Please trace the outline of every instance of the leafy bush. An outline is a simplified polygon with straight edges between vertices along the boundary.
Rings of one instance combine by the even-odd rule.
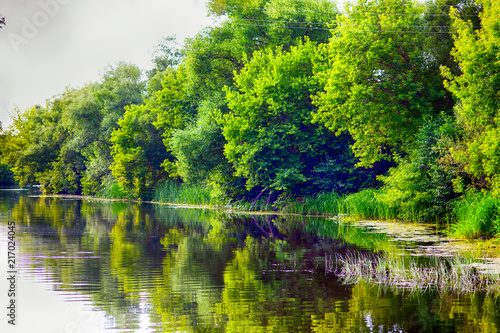
[[[14,176],[12,172],[8,166],[4,164],[0,164],[0,185],[14,185],[15,183]]]
[[[381,193],[377,195],[379,200],[389,206],[399,210],[399,217],[408,220],[436,221],[450,211],[449,203],[456,195],[453,190],[453,174],[440,163],[441,158],[443,153],[439,145],[442,134],[441,128],[443,121],[428,121],[422,125],[417,135],[414,148],[405,158],[396,156],[397,167],[391,169],[388,175],[378,177],[384,184]]]

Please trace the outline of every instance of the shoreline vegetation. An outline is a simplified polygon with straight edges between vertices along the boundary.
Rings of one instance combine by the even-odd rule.
[[[256,201],[241,201],[221,203],[211,197],[209,188],[196,185],[167,183],[155,191],[151,203],[186,205],[210,207],[216,209],[234,209],[242,212],[257,213],[255,212],[285,213],[326,217],[345,216],[354,219],[381,220],[396,220],[402,222],[422,222],[422,216],[423,212],[418,210],[404,211],[405,207],[390,206],[377,198],[383,192],[379,189],[368,188],[355,193],[342,195],[332,192],[321,192],[311,196],[289,198],[280,202],[275,201],[270,204],[263,198]],[[448,234],[453,237],[472,240],[477,239],[482,240],[494,238],[495,234],[500,231],[500,198],[486,193],[472,192],[454,201],[453,206],[447,214],[434,221],[424,221],[436,224],[449,225]],[[125,200],[124,192],[117,197]],[[110,199],[117,198],[103,196]]]
[[[241,201],[221,203],[210,196],[210,190],[206,187],[195,185],[172,183],[167,183],[156,190],[151,200],[135,200],[132,195],[123,191],[116,192],[117,186],[113,185],[114,189],[105,189],[97,196],[86,195],[46,194],[36,195],[42,197],[54,197],[128,201],[141,203],[162,204],[190,208],[196,208],[222,210],[232,210],[240,213],[251,214],[293,214],[305,216],[319,216],[332,218],[340,216],[355,220],[368,220],[395,221],[403,223],[422,222],[417,210],[409,220],[401,218],[400,207],[391,207],[377,200],[377,194],[381,190],[367,189],[348,195],[340,195],[336,193],[319,193],[313,196],[287,199],[287,201],[267,203],[265,198],[253,202],[249,201]],[[455,202],[452,211],[443,219],[437,220],[432,223],[442,226],[447,235],[458,239],[477,240],[497,239],[493,237],[486,237],[489,231],[497,229],[500,224],[500,198],[480,193],[472,193]]]
[[[248,211],[271,211],[301,214],[345,215],[359,219],[400,220],[448,225],[451,236],[469,239],[500,239],[500,80],[498,24],[500,13],[500,2],[491,0],[430,0],[426,1],[368,0],[346,2],[342,10],[333,1],[258,0],[249,7],[246,0],[207,0],[207,12],[215,22],[181,44],[169,36],[160,41],[148,71],[123,61],[106,69],[100,80],[75,88],[69,87],[42,105],[12,112],[12,124],[0,131],[0,184],[15,181],[21,186],[38,184],[45,194],[59,194],[219,207]]]

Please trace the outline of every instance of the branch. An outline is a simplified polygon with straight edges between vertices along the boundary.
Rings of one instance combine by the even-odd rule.
[[[252,211],[253,208],[259,198],[267,189],[268,188],[264,188],[261,192],[254,200],[254,202],[250,208],[249,211]]]

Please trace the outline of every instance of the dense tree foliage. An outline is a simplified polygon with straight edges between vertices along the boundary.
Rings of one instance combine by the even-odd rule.
[[[224,155],[225,138],[222,134],[222,124],[216,119],[233,112],[228,107],[223,89],[226,85],[229,89],[235,85],[234,77],[248,62],[253,57],[253,53],[263,49],[272,49],[278,46],[287,49],[300,42],[301,37],[308,36],[312,41],[326,42],[330,34],[327,28],[338,12],[334,4],[327,1],[308,2],[304,3],[295,1],[267,1],[251,2],[241,0],[237,1],[210,1],[208,5],[212,15],[225,18],[220,25],[208,28],[187,42],[183,52],[187,75],[185,87],[191,99],[196,105],[196,114],[186,128],[175,130],[170,145],[166,144],[176,158],[176,170],[184,181],[210,184],[214,196],[237,197],[245,193],[245,178],[237,174]]]
[[[168,158],[166,149],[162,142],[161,133],[153,124],[156,120],[156,114],[149,109],[147,105],[135,105],[126,108],[123,118],[118,121],[119,128],[113,132],[111,137],[113,162],[110,168],[119,185],[132,192],[135,197],[146,198],[150,195],[153,186],[159,181],[165,177],[165,172],[161,165],[166,158]]]
[[[0,152],[0,185],[13,185],[15,184],[14,175],[7,164],[3,163],[2,164],[1,154],[2,154],[0,150]],[[2,134],[2,124],[0,121],[0,146],[4,146],[7,144],[7,140],[10,140],[9,136]]]
[[[207,188],[218,202],[253,199],[267,192],[269,200],[291,198],[323,192],[351,193],[366,187],[380,186],[375,199],[401,212],[400,217],[407,218],[417,210],[424,220],[437,219],[452,210],[454,200],[463,193],[479,188],[497,195],[500,191],[500,154],[498,122],[499,25],[500,7],[494,0],[431,0],[427,2],[390,0],[361,0],[346,4],[341,13],[332,1],[260,0],[209,0],[208,11],[216,23],[178,45],[173,37],[164,38],[153,55],[152,68],[144,73],[134,65],[122,63],[107,69],[101,80],[62,92],[44,105],[18,111],[1,138],[1,157],[20,184],[40,184],[46,192],[103,195],[105,189],[113,188],[139,199],[149,199],[162,182],[190,183]]]
[[[71,113],[70,120],[77,133],[73,140],[85,145],[81,149],[86,159],[86,168],[82,184],[84,192],[88,194],[95,193],[103,179],[110,174],[109,168],[112,162],[110,137],[112,133],[118,126],[118,120],[123,116],[126,106],[143,103],[144,83],[141,79],[141,70],[134,65],[121,63],[116,68],[112,68],[104,74],[103,80],[89,96]]]
[[[118,126],[117,122],[123,115],[125,106],[141,102],[144,86],[140,80],[141,72],[136,66],[122,63],[106,71],[101,82],[91,83],[79,89],[69,89],[47,103],[46,107],[37,106],[23,111],[18,111],[7,133],[9,137],[2,149],[3,161],[10,166],[20,185],[40,183],[46,192],[63,193],[96,193],[103,179],[111,174],[109,169],[112,159],[110,138],[113,130]]]
[[[371,165],[378,160],[390,158],[393,153],[407,152],[413,143],[414,136],[425,117],[441,112],[433,107],[433,102],[443,97],[444,91],[437,66],[429,64],[431,60],[426,55],[426,36],[420,27],[424,25],[421,17],[422,9],[420,5],[391,0],[379,1],[361,0],[355,5],[347,6],[346,13],[341,19],[328,46],[328,66],[325,73],[318,73],[326,79],[325,91],[318,94],[314,102],[320,109],[314,113],[316,121],[320,121],[333,131],[349,131],[355,141],[353,149],[364,165]]]
[[[427,120],[420,128],[415,137],[415,145],[411,152],[405,157],[397,156],[398,166],[391,169],[387,176],[381,176],[384,186],[379,194],[380,200],[392,207],[401,207],[401,218],[409,219],[411,214],[417,212],[421,220],[428,221],[438,220],[442,216],[450,209],[450,203],[456,196],[453,186],[453,178],[457,174],[445,166],[444,159],[446,152],[443,139],[450,136],[450,126],[453,126],[449,118],[447,123],[443,120],[433,121]]]
[[[339,169],[345,169],[337,175],[337,183],[347,183],[348,175],[354,164],[354,159],[351,154],[345,137],[336,137],[323,126],[312,123],[312,113],[315,109],[311,102],[310,95],[321,89],[313,75],[313,68],[318,60],[316,44],[309,42],[291,47],[290,52],[268,50],[255,53],[253,57],[235,78],[235,90],[226,89],[230,112],[224,116],[221,122],[223,126],[223,134],[226,139],[225,154],[229,162],[233,164],[236,174],[245,178],[247,188],[259,187],[277,191],[297,191],[308,184],[311,186],[315,176],[315,169],[329,157],[334,159]]]
[[[452,10],[453,25],[457,31],[455,38],[455,45],[452,52],[460,67],[460,74],[454,74],[450,68],[443,68],[446,86],[453,94],[457,101],[455,108],[457,123],[463,131],[462,141],[452,147],[452,155],[457,163],[461,164],[463,168],[475,178],[476,185],[492,189],[496,194],[500,193],[500,179],[498,175],[500,171],[499,120],[500,101],[499,97],[500,69],[499,65],[500,55],[500,37],[498,33],[499,25],[500,5],[497,1],[478,1],[483,7],[480,29],[476,30],[473,21],[461,19],[456,10]]]

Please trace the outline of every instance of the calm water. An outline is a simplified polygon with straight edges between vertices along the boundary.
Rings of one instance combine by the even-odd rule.
[[[172,208],[156,205],[54,198],[29,197],[27,192],[0,191],[1,300],[1,332],[316,332],[498,332],[500,328],[500,302],[495,295],[482,293],[456,294],[429,292],[415,294],[402,290],[366,284],[342,285],[327,260],[337,253],[381,251],[419,255],[435,250],[440,237],[427,230],[413,231],[427,236],[416,240],[390,226],[365,224],[355,227],[347,227],[334,222],[311,218],[239,215],[205,210]],[[7,250],[9,221],[16,223],[17,255],[17,326],[7,325]]]

